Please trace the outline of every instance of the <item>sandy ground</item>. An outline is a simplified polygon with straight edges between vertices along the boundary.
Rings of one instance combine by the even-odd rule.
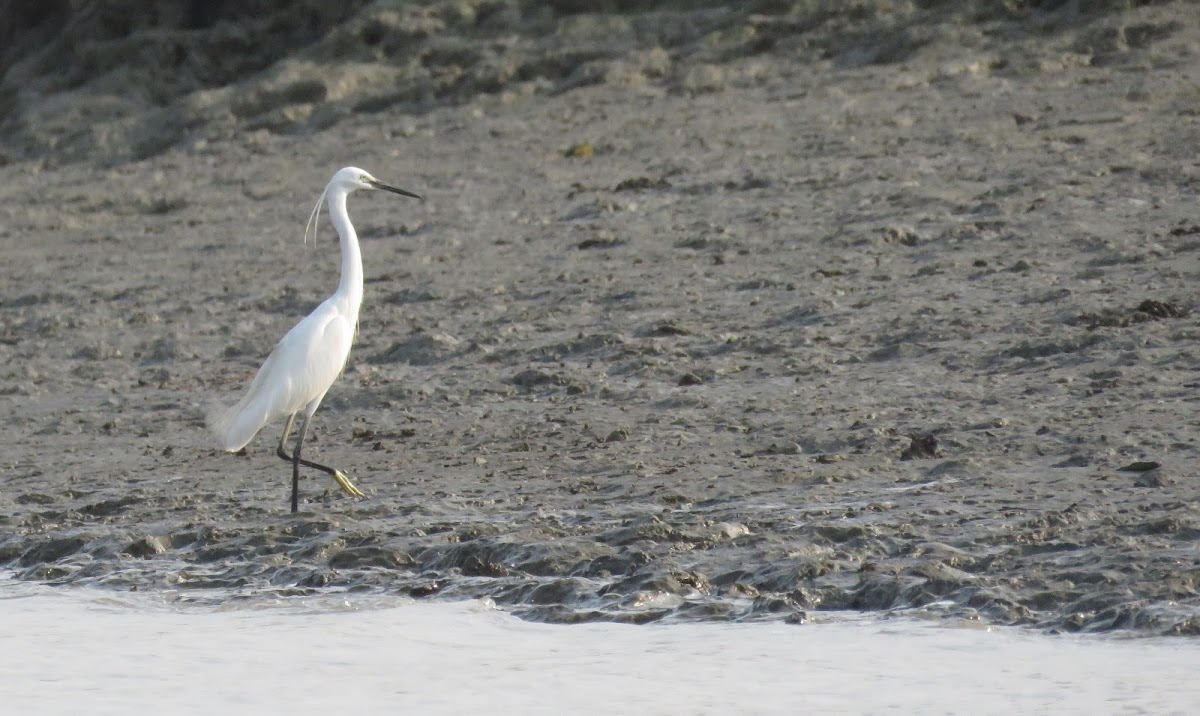
[[[454,598],[487,597],[531,620],[806,619],[817,610],[907,610],[1048,629],[1200,634],[1197,453],[1195,283],[1199,269],[1200,6],[1178,2],[1110,12],[1093,3],[988,14],[863,2],[861,16],[777,3],[590,15],[500,3],[435,3],[358,11],[317,42],[229,83],[128,100],[145,57],[115,61],[89,82],[36,84],[45,58],[8,68],[0,205],[0,560],[24,579],[146,590],[168,587],[304,594],[332,588]],[[346,164],[428,197],[424,204],[385,194],[356,194],[349,205],[362,239],[367,285],[358,341],[346,371],[316,416],[311,455],[348,471],[368,499],[343,498],[321,474],[303,480],[301,515],[287,514],[290,468],[274,457],[275,425],[239,456],[222,453],[203,423],[213,403],[231,403],[281,335],[337,285],[337,244],[327,223],[316,246],[301,244],[305,218],[329,176]]]

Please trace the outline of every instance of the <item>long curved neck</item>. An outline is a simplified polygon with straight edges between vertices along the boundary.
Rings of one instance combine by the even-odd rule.
[[[328,196],[328,206],[331,220],[339,236],[342,262],[340,282],[336,293],[348,301],[356,319],[363,295],[363,269],[360,248],[356,232],[349,219],[347,208],[347,193],[342,190],[335,190]]]

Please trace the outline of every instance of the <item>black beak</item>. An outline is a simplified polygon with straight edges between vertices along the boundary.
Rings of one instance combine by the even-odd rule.
[[[377,189],[385,190],[397,194],[423,200],[423,197],[417,194],[405,190],[390,186],[376,180],[368,179],[367,183]]]

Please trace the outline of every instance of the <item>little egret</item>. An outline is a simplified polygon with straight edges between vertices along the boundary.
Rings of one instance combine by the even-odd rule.
[[[345,493],[359,498],[365,495],[339,470],[301,458],[301,449],[312,416],[346,364],[356,330],[363,293],[363,268],[357,235],[347,213],[347,196],[357,189],[379,189],[419,199],[419,195],[384,184],[362,169],[348,166],[336,172],[318,200],[305,231],[306,243],[309,227],[319,220],[321,202],[327,198],[330,219],[340,237],[341,275],[337,290],[282,338],[260,368],[245,394],[235,405],[212,416],[209,422],[225,450],[235,452],[247,445],[266,424],[286,415],[286,422],[277,449],[277,456],[292,463],[291,513],[297,513],[299,470],[301,465],[328,473]],[[289,455],[284,449],[296,418],[302,409],[304,415],[293,454]]]

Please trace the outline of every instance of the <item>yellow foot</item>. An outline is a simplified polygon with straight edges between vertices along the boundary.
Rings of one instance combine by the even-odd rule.
[[[366,495],[353,484],[347,476],[339,470],[336,469],[332,477],[341,489],[346,493],[355,497],[365,497]]]

